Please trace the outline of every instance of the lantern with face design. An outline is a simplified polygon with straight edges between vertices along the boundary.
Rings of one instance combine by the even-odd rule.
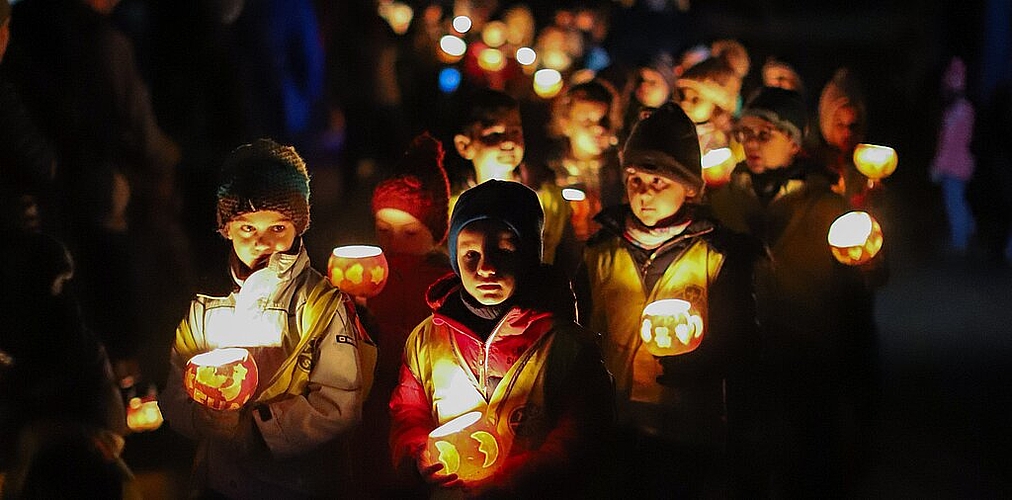
[[[891,147],[868,144],[858,144],[855,149],[853,156],[854,163],[858,171],[869,179],[873,183],[889,176],[894,172],[898,164],[898,157],[895,150]]]
[[[446,474],[457,474],[459,478],[466,482],[477,482],[490,476],[498,468],[501,451],[500,444],[493,429],[483,417],[482,413],[477,411],[464,414],[446,423],[430,432],[427,449],[431,463],[441,462],[444,466],[441,473]]]
[[[879,224],[869,213],[862,211],[852,211],[842,215],[835,220],[831,226],[827,238],[834,257],[843,264],[855,266],[863,264],[875,257],[882,247],[883,243],[883,234]]]
[[[387,259],[379,247],[367,245],[350,245],[339,247],[334,249],[328,263],[328,275],[331,282],[334,286],[355,297],[372,298],[381,292],[387,281],[389,269]]]
[[[210,408],[218,410],[238,410],[252,397],[258,386],[258,370],[252,355],[244,348],[231,347],[217,349],[196,355],[188,361],[183,379],[185,389],[192,399]]]
[[[702,317],[694,310],[689,302],[681,299],[664,299],[649,303],[644,309],[641,318],[641,328],[640,333],[645,347],[653,356],[669,356],[687,353],[697,348],[701,342],[704,334]]]

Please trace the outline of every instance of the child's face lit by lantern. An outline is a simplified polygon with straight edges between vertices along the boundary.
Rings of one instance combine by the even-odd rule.
[[[684,185],[672,179],[647,170],[632,167],[626,169],[626,190],[632,211],[636,218],[646,226],[653,227],[659,222],[675,214],[683,205],[687,197],[694,196],[694,192],[686,189]]]
[[[826,142],[830,145],[844,152],[852,152],[860,141],[858,134],[858,116],[854,107],[849,105],[845,105],[836,109],[833,114],[828,130],[824,131]]]
[[[522,161],[524,154],[524,140],[520,114],[518,110],[512,109],[500,112],[490,124],[478,124],[473,126],[468,135],[459,134],[455,136],[454,142],[459,154],[464,158],[471,161],[480,179],[491,174],[514,170]]]
[[[241,214],[228,223],[227,230],[227,238],[231,241],[236,254],[245,265],[254,270],[261,268],[266,264],[272,254],[289,250],[292,246],[297,235],[294,223],[286,216],[276,211],[267,210]]]
[[[608,133],[609,126],[608,119],[608,104],[601,102],[582,100],[575,100],[572,104],[563,124],[563,133],[569,140],[572,153],[579,159],[588,159],[599,156],[610,144],[611,137]]]
[[[518,257],[517,253],[518,241],[516,235],[500,222],[482,220],[468,224],[458,233],[456,257],[460,276],[465,290],[483,305],[497,305],[511,297],[516,289],[516,271],[518,267]]]
[[[639,82],[635,89],[635,97],[641,104],[650,107],[659,107],[669,100],[671,89],[660,72],[649,68],[641,68],[639,72]]]
[[[436,244],[432,234],[425,224],[410,214],[401,210],[392,208],[382,208],[375,213],[375,226],[376,234],[379,245],[386,253],[395,254],[423,255],[433,250]]]
[[[800,151],[800,146],[795,142],[784,132],[765,119],[753,116],[744,116],[740,120],[734,133],[735,137],[743,146],[746,158],[746,165],[751,172],[759,174],[769,170],[781,168],[791,164],[795,155]]]
[[[710,100],[705,98],[695,89],[688,87],[684,87],[679,90],[680,98],[679,105],[689,118],[695,123],[704,123],[710,120],[715,110],[715,104]]]

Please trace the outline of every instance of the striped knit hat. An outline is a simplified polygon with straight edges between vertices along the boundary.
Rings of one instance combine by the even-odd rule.
[[[217,196],[217,214],[218,230],[223,236],[227,236],[227,224],[239,215],[259,211],[276,211],[291,219],[299,235],[303,234],[310,224],[309,198],[310,194],[309,179],[305,163],[292,146],[281,145],[269,139],[259,139],[255,142],[238,147],[225,160]]]

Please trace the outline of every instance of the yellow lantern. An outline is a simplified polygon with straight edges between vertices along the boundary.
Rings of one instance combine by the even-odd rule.
[[[254,359],[247,349],[236,347],[217,349],[193,356],[188,362],[183,377],[184,386],[189,396],[196,401],[215,410],[237,410],[247,403],[257,389],[258,383],[258,370]]]
[[[156,395],[153,386],[145,397],[133,397],[129,400],[126,411],[127,426],[131,431],[136,432],[152,431],[158,429],[163,422],[163,417],[158,404]]]
[[[702,318],[689,302],[681,299],[662,299],[649,304],[644,308],[641,318],[641,338],[649,353],[655,356],[669,356],[687,353],[697,348],[703,339],[703,325]]]
[[[875,257],[882,247],[883,243],[883,234],[879,224],[869,213],[862,211],[852,211],[842,215],[835,220],[830,227],[827,239],[834,257],[841,263],[854,266],[863,264]]]
[[[706,152],[701,158],[702,168],[702,175],[707,186],[714,187],[719,187],[729,182],[731,173],[734,167],[733,155],[730,148],[718,148]]]
[[[382,291],[387,281],[389,268],[387,260],[380,247],[368,245],[349,245],[340,247],[334,249],[328,263],[328,276],[332,284],[348,294],[358,297],[369,298],[376,296]]]
[[[456,474],[464,482],[476,482],[488,477],[498,468],[500,455],[503,452],[492,428],[479,411],[474,411],[462,415],[442,425],[429,433],[427,449],[431,463],[441,462],[444,466],[441,473],[446,474]]]
[[[500,71],[506,67],[506,59],[501,50],[494,48],[485,48],[479,53],[478,60],[478,64],[484,71],[495,72]]]
[[[443,36],[439,41],[439,47],[438,56],[443,62],[452,64],[458,61],[463,57],[467,50],[467,43],[460,37],[448,34]]]
[[[536,94],[543,98],[551,98],[557,95],[561,90],[563,86],[563,80],[560,72],[554,69],[545,68],[535,72],[533,78],[533,87]]]
[[[873,183],[889,176],[894,172],[898,164],[898,157],[895,150],[891,147],[868,144],[858,144],[855,149],[853,157],[854,163],[858,171],[872,181]]]
[[[507,34],[507,29],[506,24],[501,21],[492,21],[487,23],[483,29],[481,35],[482,40],[488,47],[495,48],[502,46],[506,42]]]

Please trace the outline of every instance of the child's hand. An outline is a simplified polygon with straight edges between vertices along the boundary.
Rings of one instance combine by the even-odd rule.
[[[445,488],[451,488],[463,486],[463,482],[455,473],[447,474],[441,474],[440,471],[445,467],[441,462],[430,463],[425,457],[425,452],[417,461],[417,467],[423,479],[429,484]]]
[[[199,404],[195,404],[193,413],[194,425],[200,432],[209,437],[222,440],[234,440],[242,436],[244,424],[243,417],[246,412],[240,410],[236,411],[215,410]]]

